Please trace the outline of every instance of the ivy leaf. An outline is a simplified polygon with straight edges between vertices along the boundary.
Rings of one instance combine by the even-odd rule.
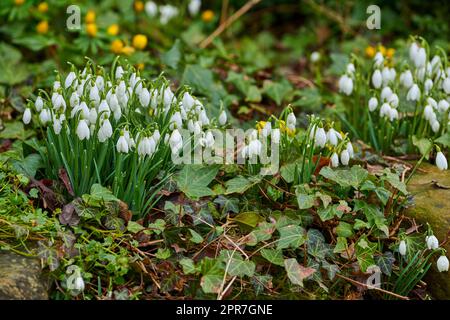
[[[281,105],[281,104],[285,98],[292,90],[292,86],[287,81],[281,82],[275,82],[267,80],[265,80],[263,86],[263,90],[266,95],[274,101],[275,101],[277,105]]]
[[[330,167],[323,167],[320,172],[320,175],[330,180],[335,182],[343,187],[352,187],[356,189],[364,182],[368,175],[368,171],[364,169],[360,165],[354,166],[350,169],[333,169]]]
[[[299,226],[292,225],[288,225],[278,229],[280,236],[277,248],[282,249],[290,247],[295,249],[302,245],[306,240],[306,233],[305,229]]]
[[[244,212],[239,214],[235,217],[234,218],[230,218],[231,221],[235,221],[244,224],[253,228],[260,222],[262,218],[261,217],[257,212],[247,211],[249,212]]]
[[[377,265],[384,274],[388,276],[391,276],[393,263],[395,262],[395,258],[392,252],[388,251],[384,253],[382,254],[384,255],[379,255],[375,256],[375,261]]]
[[[204,240],[202,236],[198,233],[195,231],[191,229],[189,229],[191,236],[190,241],[197,244],[202,243]]]
[[[174,177],[179,189],[188,197],[192,199],[197,199],[201,197],[213,195],[213,192],[208,186],[218,173],[219,166],[215,165],[208,166],[194,165],[185,165],[181,171]]]
[[[347,239],[348,238],[342,237],[337,237],[337,242],[333,251],[335,253],[340,253],[346,251],[348,246]]]
[[[255,245],[259,242],[269,240],[272,236],[273,232],[275,231],[275,227],[274,224],[266,222],[260,222],[257,227],[253,230],[249,236],[254,241],[251,241],[247,242],[247,245]]]
[[[336,228],[336,232],[339,237],[349,238],[350,237],[354,234],[353,233],[352,225],[346,222],[342,221],[341,220]]]
[[[316,270],[308,267],[306,268],[299,264],[298,263],[295,258],[291,258],[289,259],[285,259],[284,262],[285,269],[288,277],[293,284],[302,286],[303,288],[303,280],[314,274]]]
[[[403,193],[405,195],[409,194],[408,193],[405,183],[401,182],[398,175],[394,174],[391,171],[390,173],[390,169],[387,168],[383,170],[384,176],[383,175],[382,179],[388,181],[391,186]]]
[[[331,264],[324,260],[322,263],[322,268],[326,270],[328,274],[329,279],[332,280],[334,279],[337,273],[339,273],[340,269],[339,268],[336,264]]]
[[[272,249],[264,248],[265,249],[261,249],[261,255],[267,260],[273,264],[281,266],[284,266],[284,258],[281,250],[276,249]]]
[[[136,222],[133,221],[129,221],[127,226],[127,230],[132,233],[135,234],[145,229],[144,227]]]
[[[221,286],[223,279],[223,275],[208,274],[201,277],[200,284],[202,288],[205,293],[218,293],[221,287]]]
[[[177,68],[182,56],[181,49],[181,44],[179,40],[180,39],[177,39],[171,49],[163,54],[161,57],[162,62],[168,66],[173,69],[177,69]]]
[[[434,141],[436,143],[441,144],[445,146],[450,148],[450,132],[448,132],[446,133]]]
[[[377,245],[376,243],[372,243],[368,241],[366,237],[365,236],[360,238],[355,247],[356,247],[356,256],[360,267],[362,272],[366,272],[367,268],[372,265],[375,265],[375,261],[373,256],[375,251],[376,251]]]
[[[188,258],[184,258],[179,261],[179,262],[183,269],[183,273],[186,274],[194,274],[198,272],[199,270],[199,268],[195,266],[195,264],[193,260]]]
[[[299,209],[308,209],[314,206],[314,204],[315,196],[313,195],[306,194],[304,193],[296,192],[298,207],[299,205]]]
[[[413,145],[417,147],[422,156],[426,156],[425,157],[428,161],[429,157],[429,154],[432,146],[432,142],[429,139],[425,138],[418,139],[414,134],[412,137],[412,139]]]
[[[261,181],[261,177],[252,177],[248,179],[240,175],[228,181],[225,184],[227,188],[225,194],[238,193],[242,194],[250,188],[255,185]]]

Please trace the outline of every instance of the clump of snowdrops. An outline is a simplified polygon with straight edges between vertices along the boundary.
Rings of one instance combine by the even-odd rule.
[[[427,157],[430,152],[434,150],[436,154],[436,164],[442,170],[447,168],[447,161],[441,149],[446,146],[444,137],[448,132],[450,117],[449,113],[450,99],[450,69],[445,51],[438,47],[433,52],[429,47],[428,43],[422,38],[412,38],[407,57],[403,56],[391,58],[383,55],[380,51],[376,53],[371,64],[366,63],[356,56],[352,56],[351,63],[347,66],[345,74],[341,76],[338,83],[339,89],[344,98],[345,116],[341,118],[351,131],[354,136],[369,142],[378,151],[404,153],[418,150]]]
[[[61,169],[65,170],[70,182],[70,191],[75,197],[89,192],[93,184],[99,184],[111,188],[114,195],[127,203],[135,214],[144,215],[156,200],[157,191],[169,176],[174,166],[171,160],[172,155],[178,155],[188,141],[184,141],[179,131],[186,129],[197,135],[204,136],[207,129],[216,127],[217,121],[209,118],[202,103],[190,94],[187,88],[181,88],[174,94],[169,82],[161,76],[151,81],[141,78],[138,71],[129,65],[125,67],[118,65],[116,60],[112,65],[110,74],[102,67],[89,62],[83,70],[76,70],[73,66],[71,72],[65,76],[58,74],[51,93],[41,91],[35,102],[30,102],[23,116],[23,123],[29,124],[33,116],[45,132],[46,151],[41,154],[46,163],[46,172],[49,178],[58,179],[61,175]],[[226,123],[226,115],[223,111],[221,118],[222,125]]]

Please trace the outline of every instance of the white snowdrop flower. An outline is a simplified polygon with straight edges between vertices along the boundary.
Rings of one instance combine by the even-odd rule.
[[[74,73],[73,71],[69,73],[65,80],[65,85],[64,85],[66,89],[70,87],[75,79],[76,77],[75,71]]]
[[[378,101],[376,97],[371,97],[368,102],[368,107],[370,112],[371,112],[375,111],[378,105]]]
[[[349,63],[346,68],[346,72],[351,75],[353,75],[355,71],[355,67],[353,63]]]
[[[202,124],[198,121],[197,120],[194,124],[193,134],[194,133],[196,135],[200,134],[202,130],[201,125]]]
[[[241,150],[241,154],[242,158],[247,158],[248,154],[248,146],[244,146]]]
[[[36,99],[35,104],[36,111],[39,112],[42,110],[44,103],[43,104],[43,100],[39,95]]]
[[[424,109],[424,117],[426,120],[430,120],[431,116],[434,112],[432,107],[430,106],[432,105],[426,105]]]
[[[55,81],[53,85],[53,89],[54,91],[58,90],[61,86],[60,82],[59,81]]]
[[[402,240],[399,245],[399,253],[403,256],[407,255],[406,254],[407,248],[406,242],[403,240]]]
[[[74,288],[75,290],[84,291],[85,286],[83,278],[80,276],[79,276],[75,278],[74,284]]]
[[[286,126],[291,130],[295,130],[296,124],[296,118],[293,112],[292,112],[288,114],[286,122]]]
[[[202,126],[204,126],[209,125],[210,121],[207,115],[205,110],[202,110],[202,111],[199,116],[199,120]]]
[[[183,105],[188,111],[191,110],[194,105],[195,105],[195,101],[192,97],[188,92],[185,92],[182,99],[182,103]]]
[[[384,85],[387,85],[391,80],[391,73],[389,68],[388,67],[384,67],[381,74],[382,76],[382,81]]]
[[[224,110],[220,113],[218,121],[220,125],[223,126],[227,123],[227,115],[225,111]]]
[[[381,101],[388,101],[388,100],[393,93],[391,88],[388,86],[387,86],[383,88],[381,92],[380,99],[381,97]]]
[[[353,80],[349,77],[347,75],[343,75],[340,79],[338,84],[339,88],[339,91],[343,93],[348,96],[351,95],[351,94],[353,90]]]
[[[163,95],[163,99],[165,107],[170,107],[172,103],[172,102],[176,102],[176,100],[173,93],[169,87],[167,87],[164,91]]]
[[[436,156],[436,166],[441,170],[446,170],[448,169],[448,165],[447,160],[443,153],[440,151],[439,151]]]
[[[128,130],[124,130],[123,135],[125,138],[127,142],[129,149],[129,150],[133,149],[136,145],[135,141]]]
[[[190,133],[194,132],[194,123],[192,119],[189,119],[187,125],[187,129],[188,127],[189,132],[192,132]]]
[[[438,109],[441,113],[445,113],[449,109],[450,103],[443,99],[439,101],[438,105]]]
[[[54,120],[53,118],[53,129],[56,135],[59,135],[62,129],[62,119],[55,118]]]
[[[113,132],[113,130],[110,122],[107,118],[106,120],[104,120],[98,132],[98,140],[103,143],[104,142],[112,136]]]
[[[338,167],[339,165],[339,159],[338,155],[334,152],[331,157],[330,159],[331,161],[331,166],[334,167]]]
[[[399,118],[399,116],[398,111],[394,108],[390,108],[389,113],[388,112],[389,119],[391,122]]]
[[[321,56],[319,52],[315,51],[311,54],[310,59],[312,63],[314,63],[318,62],[320,60]]]
[[[432,88],[433,86],[433,81],[431,79],[427,79],[424,84],[424,90],[425,94],[428,94]]]
[[[380,53],[382,52],[377,52],[375,56],[374,57],[374,65],[375,67],[379,67],[383,66],[384,60],[384,58],[382,54]]]
[[[425,81],[424,80],[426,74],[426,70],[425,67],[421,67],[421,68],[416,69],[416,74],[417,78],[421,81]]]
[[[437,267],[439,272],[444,272],[449,270],[449,262],[448,258],[444,255],[443,255],[439,257],[437,261]]]
[[[61,94],[57,94],[53,97],[55,97],[53,103],[54,110],[57,111],[61,109],[64,113],[66,109],[66,103],[62,95]]]
[[[396,77],[397,74],[395,69],[394,68],[390,68],[389,71],[389,79],[391,82],[395,81]]]
[[[116,94],[111,94],[109,101],[109,106],[111,110],[111,111],[116,112],[116,110],[120,109],[120,107],[118,99]]]
[[[388,103],[394,108],[397,108],[399,104],[399,98],[397,94],[393,93],[388,99]]]
[[[389,113],[391,109],[390,105],[387,103],[383,103],[380,109],[380,117],[389,116]]]
[[[412,61],[415,61],[419,50],[419,47],[416,42],[413,42],[410,47],[409,52],[409,56]]]
[[[323,128],[319,128],[316,130],[315,139],[315,143],[321,148],[323,148],[325,145],[327,141],[327,136],[325,131]]]
[[[96,85],[95,85],[90,88],[89,99],[94,102],[96,106],[100,103],[100,97],[98,89]]]
[[[414,59],[414,63],[417,69],[418,68],[425,67],[426,61],[426,53],[425,48],[420,48],[419,50],[418,48],[417,54],[416,54]]]
[[[261,131],[262,136],[266,138],[267,137],[269,136],[272,130],[272,126],[271,122],[266,122],[264,126]]]
[[[207,148],[211,148],[214,145],[215,141],[213,134],[212,135],[211,131],[209,131],[206,133],[205,140],[205,145]]]
[[[173,154],[178,154],[181,149],[182,149],[183,143],[182,138],[177,128],[172,133],[169,140],[169,144],[171,148]]]
[[[81,114],[82,118],[87,119],[88,119],[90,114],[90,110],[85,102],[81,102],[79,106],[79,110],[81,110]],[[76,109],[74,107],[74,109],[72,111]]]
[[[139,93],[139,98],[140,104],[144,107],[148,107],[148,106],[150,102],[150,94],[147,88],[143,88],[140,94]]]
[[[436,100],[431,97],[427,97],[426,101],[428,101],[426,102],[434,108],[432,109],[436,109],[438,108],[438,104],[437,104]]]
[[[353,158],[354,156],[354,150],[351,142],[348,142],[346,148],[347,152],[348,151],[350,158]]]
[[[278,144],[280,143],[280,131],[277,127],[276,129],[271,130],[271,138],[273,143]]]
[[[413,80],[413,76],[410,70],[405,70],[400,76],[400,81],[401,83],[405,88],[409,88],[414,84]]]
[[[128,104],[129,98],[128,94],[125,93],[124,95],[118,97],[120,105],[121,105],[123,109],[127,109],[126,108]]]
[[[90,134],[90,132],[87,121],[83,119],[81,119],[78,124],[76,131],[76,133],[78,137],[80,140],[85,140],[83,139],[89,140]]]
[[[164,6],[160,6],[160,22],[161,24],[165,24],[178,14],[178,9],[175,7],[171,5],[162,5]]]
[[[109,118],[110,114],[110,109],[108,104],[106,100],[103,99],[100,104],[98,108],[98,114],[103,118]]]
[[[438,248],[439,246],[439,242],[437,238],[433,235],[426,237],[426,243],[429,250],[433,250]]]
[[[434,55],[430,63],[431,67],[434,68],[440,64],[441,62],[441,60],[439,56],[438,55]]]
[[[407,94],[407,100],[410,101],[417,101],[419,100],[421,95],[420,90],[417,84],[414,84],[409,90]]]
[[[118,79],[122,78],[122,77],[124,73],[124,71],[122,67],[120,66],[119,65],[116,69],[115,74],[115,78]]]
[[[121,109],[119,108],[117,108],[117,109],[113,111],[113,116],[116,121],[119,121],[122,115]]]
[[[158,12],[158,8],[155,2],[151,1],[147,1],[145,4],[145,11],[147,15],[151,18],[155,17],[156,16]]]
[[[116,146],[117,151],[120,153],[128,153],[129,149],[129,146],[127,140],[124,135],[121,135],[118,140]]]
[[[98,117],[97,110],[95,108],[91,108],[89,112],[89,116],[88,119],[91,125],[92,124],[96,124],[97,118]]]
[[[180,113],[183,120],[187,120],[188,116],[187,117],[187,113],[185,109],[182,104],[181,102],[180,104]]]
[[[327,132],[327,139],[332,145],[337,146],[338,142],[339,139],[343,139],[342,138],[339,132],[338,132],[332,128]]]
[[[342,164],[346,166],[347,165],[348,165],[350,159],[350,155],[348,151],[349,150],[344,149],[341,153],[340,156],[340,160]]]
[[[201,5],[201,0],[190,0],[189,4],[188,5],[188,9],[191,16],[196,16],[198,13],[200,9]]]
[[[49,110],[47,109],[42,109],[39,115],[40,122],[44,125],[46,125],[51,119],[51,115]]]
[[[146,137],[145,137],[139,142],[137,150],[139,156],[143,157],[147,155],[150,155],[150,150],[151,148],[150,143],[150,139]]]
[[[251,140],[248,146],[248,157],[251,158],[251,157],[260,155],[261,153],[262,147],[262,143],[257,139]]]
[[[436,133],[438,132],[440,128],[440,124],[438,120],[434,119],[430,122],[432,130],[435,134]]]
[[[173,130],[175,128],[182,128],[182,118],[180,112],[176,111],[172,116],[170,120],[170,129]]]
[[[449,77],[445,78],[443,82],[442,83],[442,87],[446,94],[450,94],[450,75]]]
[[[30,108],[26,108],[24,112],[23,117],[22,119],[24,124],[26,125],[30,123],[31,119],[31,112]]]
[[[118,98],[124,96],[126,94],[126,90],[127,91],[125,82],[123,80],[121,81],[120,81],[118,86],[117,87],[116,93]]]
[[[80,103],[80,99],[78,94],[75,90],[71,95],[70,100],[69,98],[69,103],[72,108],[73,108]]]
[[[155,146],[156,148],[156,144],[159,142],[161,135],[160,137],[160,133],[158,129],[156,129],[153,134],[152,137],[152,138],[154,141],[155,142]]]
[[[95,86],[97,87],[100,92],[102,92],[104,89],[104,78],[102,76],[98,75],[95,82]]]
[[[381,87],[383,80],[381,72],[377,69],[376,69],[373,74],[372,77],[372,83],[374,87],[378,89],[379,88]]]
[[[77,90],[76,91],[78,95],[79,96],[81,97],[82,96],[84,91],[84,87],[86,80],[84,79],[82,79],[80,83],[77,87]]]

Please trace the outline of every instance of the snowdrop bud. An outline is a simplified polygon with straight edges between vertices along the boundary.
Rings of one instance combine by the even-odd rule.
[[[378,105],[378,101],[376,97],[373,97],[369,99],[368,106],[370,112],[371,112],[375,111]]]
[[[415,61],[419,50],[419,47],[416,42],[413,42],[410,47],[409,52],[409,56],[412,61]]]
[[[439,124],[438,120],[434,119],[431,122],[431,127],[433,132],[436,133],[439,131],[440,127],[440,122]]]
[[[442,255],[442,257],[441,255],[437,261],[437,267],[439,272],[449,271],[449,262],[448,258],[444,255]]]
[[[145,11],[147,15],[151,18],[155,17],[156,16],[158,12],[158,8],[156,4],[152,1],[147,1],[145,4]]]
[[[409,90],[407,94],[407,100],[410,101],[417,101],[419,100],[421,95],[419,87],[418,88],[417,84],[413,84],[413,85]]]
[[[399,118],[399,115],[397,110],[393,108],[390,108],[389,113],[388,112],[389,119],[391,122],[394,121],[394,120]]]
[[[89,140],[90,135],[90,131],[86,120],[82,119],[83,120],[80,120],[77,127],[76,132],[77,135],[80,140],[85,140],[83,139]]]
[[[26,124],[26,125],[30,123],[31,119],[31,112],[30,108],[26,108],[23,115],[23,119],[22,119],[24,124]]]
[[[312,63],[314,63],[318,62],[320,60],[320,56],[321,57],[319,52],[315,51],[311,54],[310,59]]]
[[[405,88],[409,88],[414,84],[413,82],[413,78],[412,74],[410,70],[408,70],[404,72],[400,75],[400,81]]]
[[[296,118],[293,112],[292,112],[288,114],[287,119],[287,124],[286,124],[289,129],[291,130],[295,130],[296,122]]]
[[[113,132],[111,124],[107,118],[102,124],[98,132],[98,137],[99,141],[103,143],[104,142],[112,136]]]
[[[120,79],[124,73],[124,71],[122,67],[120,66],[119,65],[116,69],[115,73],[115,77],[116,79]]]
[[[377,67],[381,67],[383,65],[384,59],[383,54],[382,56],[381,52],[377,52],[375,56],[374,57],[374,66]]]
[[[382,76],[381,72],[378,69],[373,73],[372,78],[372,83],[374,87],[378,89],[379,88],[381,87],[383,79]]]
[[[122,135],[121,135],[117,142],[116,147],[117,151],[120,153],[128,153],[129,149],[128,143],[126,138]]]
[[[103,91],[104,87],[104,78],[102,76],[98,75],[95,82],[95,86],[97,87],[99,91]]]
[[[428,94],[432,88],[433,86],[433,81],[431,79],[427,79],[424,84],[424,90],[425,94]]]
[[[39,115],[40,122],[44,125],[48,123],[51,119],[50,111],[47,109],[42,109]]]
[[[42,110],[44,103],[43,104],[43,100],[39,95],[36,99],[35,104],[36,111],[39,112]]]
[[[351,94],[353,90],[353,80],[349,77],[347,75],[343,75],[340,79],[338,84],[339,88],[339,92],[341,92],[348,96],[351,95]]]
[[[84,291],[85,285],[82,277],[80,276],[76,277],[76,278],[74,282],[74,288],[75,290]]]
[[[406,242],[403,240],[402,240],[399,245],[399,253],[403,256],[407,255],[406,254],[407,249]]]
[[[448,165],[447,160],[443,153],[440,151],[439,151],[436,156],[436,166],[441,170],[446,170],[448,169]]]
[[[331,157],[331,166],[334,167],[338,167],[339,165],[339,159],[338,155],[334,152]]]
[[[338,144],[338,139],[342,137],[341,136],[340,133],[335,130],[332,127],[327,133],[327,139],[330,143],[331,144],[335,146]]]
[[[397,108],[399,103],[399,99],[397,94],[393,93],[388,99],[388,102],[392,107]]]
[[[442,84],[442,87],[446,94],[450,94],[450,76],[446,78],[445,78]]]
[[[348,151],[350,158],[353,158],[354,156],[354,150],[352,145],[351,142],[348,142],[346,148],[347,152]]]
[[[355,67],[353,63],[349,63],[346,68],[346,72],[351,75],[353,75],[355,71]]]
[[[279,144],[280,142],[280,131],[278,128],[273,130],[272,129],[271,134],[272,142],[276,144]]]
[[[316,130],[315,139],[315,143],[321,148],[323,148],[325,145],[327,141],[327,136],[324,129],[323,128],[319,128]]]
[[[441,60],[439,56],[437,55],[433,56],[433,57],[431,61],[431,64],[432,68],[433,68],[439,64],[440,64]]]
[[[393,93],[390,87],[388,86],[387,86],[382,89],[381,95],[380,97],[382,101],[388,101],[388,100]]]
[[[53,88],[55,91],[59,89],[61,86],[59,81],[55,81],[53,85]]]
[[[428,249],[433,250],[438,248],[439,246],[439,242],[437,238],[433,235],[426,237],[426,242]]]
[[[445,100],[443,99],[439,101],[438,106],[438,110],[442,113],[446,112],[449,108],[450,104]]]
[[[73,71],[69,73],[65,80],[65,87],[66,89],[71,86],[76,77],[75,73]]]
[[[191,16],[196,16],[198,13],[200,9],[201,5],[201,0],[191,0],[188,5],[188,9]]]
[[[342,164],[346,166],[347,165],[348,165],[350,157],[348,150],[343,150],[340,155],[340,160]]]
[[[390,105],[387,103],[383,103],[380,109],[380,117],[389,116],[389,113],[391,109]]]
[[[414,61],[416,67],[419,68],[424,67],[426,62],[426,52],[424,48],[420,48],[415,56]]]
[[[227,120],[227,115],[225,111],[223,110],[220,115],[219,118],[219,123],[222,127],[223,126],[226,124]]]
[[[147,108],[150,102],[150,94],[147,88],[143,88],[139,95],[139,100],[142,106]]]

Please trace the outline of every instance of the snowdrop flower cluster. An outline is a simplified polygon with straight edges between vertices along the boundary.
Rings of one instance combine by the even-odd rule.
[[[355,71],[355,67],[353,63],[351,63],[347,65],[346,69],[346,73],[340,77],[338,84],[339,90],[339,92],[343,93],[348,96],[352,95],[354,85]]]
[[[144,7],[145,11],[149,18],[155,18],[159,14],[159,19],[160,23],[164,25],[166,24],[175,17],[179,15],[179,9],[175,6],[168,4],[158,6],[154,1],[147,1]],[[187,5],[187,10],[192,17],[197,15],[201,7],[201,0],[190,0]]]

